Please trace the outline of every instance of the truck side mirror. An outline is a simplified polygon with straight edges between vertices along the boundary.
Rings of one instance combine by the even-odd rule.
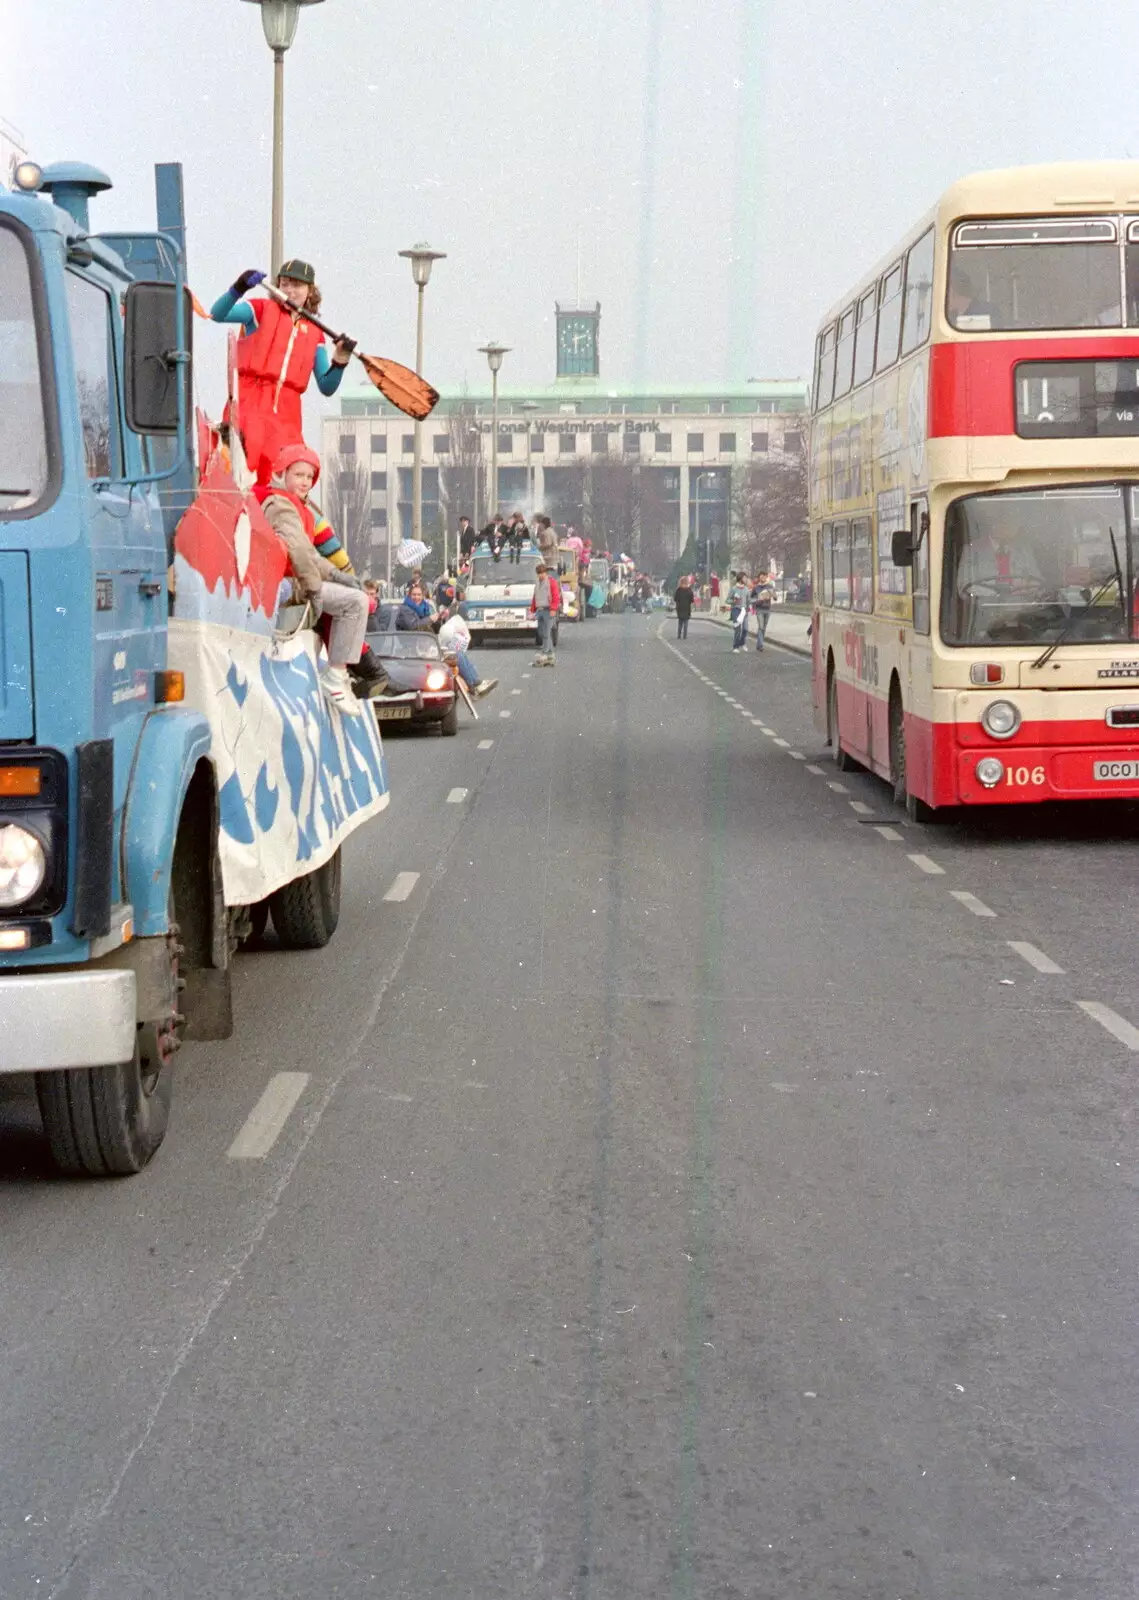
[[[896,567],[912,567],[914,558],[914,546],[910,529],[897,529],[891,533],[891,560]]]
[[[134,433],[176,436],[180,419],[190,416],[190,306],[186,292],[180,308],[177,285],[159,282],[136,282],[127,289],[125,308],[125,392],[127,421]],[[179,383],[184,385],[185,404],[179,408]]]

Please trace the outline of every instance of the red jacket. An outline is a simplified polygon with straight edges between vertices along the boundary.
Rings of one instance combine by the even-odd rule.
[[[299,398],[304,393],[312,374],[317,350],[323,342],[323,335],[309,323],[296,317],[273,301],[259,299],[252,302],[257,318],[257,330],[245,334],[237,341],[236,364],[239,377],[271,388],[269,403],[272,410],[277,411],[283,391],[293,391],[287,396],[286,407],[299,409]]]
[[[561,612],[562,599],[561,587],[558,580],[552,572],[547,574],[550,587],[550,610],[553,617]],[[529,610],[531,614],[536,614],[536,601],[532,595]]]

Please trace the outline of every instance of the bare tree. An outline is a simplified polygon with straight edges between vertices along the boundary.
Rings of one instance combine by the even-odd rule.
[[[482,452],[482,434],[478,427],[473,404],[464,401],[448,418],[448,453],[441,477],[442,495],[446,508],[446,514],[456,526],[458,517],[465,514],[476,521],[476,506],[478,513],[477,522],[485,522],[491,510],[487,500],[487,475]]]
[[[638,559],[640,539],[641,468],[621,455],[606,454],[592,457],[590,461],[588,497],[590,526],[595,547],[607,548],[614,553],[622,552]]]
[[[327,482],[322,485],[321,508],[347,552],[353,566],[358,572],[367,570],[371,552],[371,498],[369,473],[363,462],[355,455],[336,455],[329,463],[325,475]]]
[[[751,462],[740,475],[732,494],[733,546],[736,556],[751,572],[780,564],[785,572],[800,572],[806,564],[809,548],[807,462],[805,454],[796,459],[780,463]]]

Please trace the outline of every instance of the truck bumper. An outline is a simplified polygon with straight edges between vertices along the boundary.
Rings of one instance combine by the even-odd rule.
[[[87,1068],[131,1061],[136,1041],[136,977],[134,971],[116,970],[45,972],[0,975],[0,1076],[63,1068]]]

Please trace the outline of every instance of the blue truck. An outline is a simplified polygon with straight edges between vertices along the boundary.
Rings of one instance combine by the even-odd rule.
[[[232,1030],[230,967],[239,944],[271,914],[280,944],[295,948],[325,944],[339,917],[341,841],[387,803],[386,771],[374,717],[342,717],[325,704],[317,679],[319,640],[311,630],[282,630],[276,608],[285,559],[229,453],[192,412],[192,302],[186,282],[180,167],[157,167],[158,228],[135,234],[91,232],[88,208],[110,180],[85,163],[23,164],[0,201],[0,1075],[34,1073],[45,1133],[58,1166],[71,1173],[98,1176],[138,1172],[159,1148],[169,1122],[173,1060],[183,1040],[225,1038]]]

